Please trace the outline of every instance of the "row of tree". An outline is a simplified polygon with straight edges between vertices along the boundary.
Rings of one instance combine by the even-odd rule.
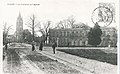
[[[43,35],[41,36],[44,37],[43,39],[44,43],[46,43],[48,35],[48,33],[51,23],[51,21],[47,21],[46,23],[42,23],[39,21],[37,21],[37,17],[36,19],[35,15],[31,15],[33,16],[30,16],[27,23],[25,24],[31,29],[29,30],[33,33],[31,34],[32,36],[31,40],[34,41],[35,41],[35,34],[36,30],[35,30],[37,27],[37,32],[39,32]],[[29,34],[28,37],[30,34],[29,32]],[[24,34],[26,33],[22,33]],[[28,33],[28,30],[27,31]],[[24,36],[25,36],[26,35],[24,35]],[[28,41],[29,41],[29,40],[28,39]]]
[[[35,15],[31,15],[33,16],[30,16],[26,24],[30,29],[31,33],[32,32],[31,36],[32,34],[32,41],[35,41],[35,36],[34,36],[36,31],[35,30],[37,27],[37,32],[39,32],[43,35],[42,36],[43,41],[46,45],[48,37],[49,33],[48,33],[50,28],[54,28],[52,27],[57,28],[61,28],[65,29],[63,28],[68,28],[72,27],[75,23],[75,20],[73,16],[68,17],[68,19],[63,20],[57,23],[56,26],[49,27],[51,26],[51,21],[47,21],[46,23],[42,23],[36,19],[38,18],[35,17]],[[23,32],[23,34],[24,34],[24,33]],[[29,41],[29,40],[28,39],[28,41]]]
[[[34,14],[29,17],[28,18],[28,22],[27,20],[26,24],[29,28],[29,30],[25,30],[24,29],[23,36],[24,34],[23,38],[27,39],[27,37],[25,37],[25,34],[29,37],[27,41],[31,41],[29,40],[35,41],[35,32],[39,32],[43,35],[42,36],[44,43],[47,43],[47,38],[49,34],[48,31],[49,33],[49,29],[54,27],[55,28],[64,28],[62,29],[66,28],[70,27],[69,28],[73,26],[74,25],[76,21],[74,17],[72,16],[71,16],[66,19],[60,21],[54,25],[55,26],[50,27],[51,23],[51,21],[47,21],[44,23],[40,22],[40,20],[38,20],[36,16]],[[8,27],[4,28],[8,30],[7,31],[3,30],[4,33],[2,34],[4,35],[3,37],[4,39],[3,38],[4,42],[3,40],[4,44],[6,41],[4,41],[8,39],[6,38],[8,35],[9,29],[10,31],[11,26],[10,26],[7,28]],[[30,32],[32,33],[30,35]],[[29,36],[32,35],[32,37]],[[28,32],[28,34],[26,33],[27,32]],[[30,31],[29,33],[28,31],[29,31]]]
[[[29,17],[29,19],[26,25],[30,28],[30,32],[28,29],[25,29],[23,32],[23,38],[24,42],[26,42],[39,41],[40,38],[35,36],[35,31],[36,33],[35,29],[38,28],[37,32],[38,30],[42,35],[42,39],[44,43],[47,43],[47,38],[49,35],[49,31],[51,23],[51,21],[47,21],[47,22],[43,24],[43,28],[40,22],[38,21],[37,20],[35,16],[36,15],[31,15],[33,16]],[[95,28],[91,28],[89,33],[88,34],[88,43],[95,46],[99,45],[101,41],[101,38],[102,32],[99,25],[96,23],[94,27]],[[75,23],[75,19],[72,17],[70,17],[67,19],[59,22],[55,28],[63,28],[72,27]],[[11,26],[10,26],[7,28],[5,23],[4,27],[3,36],[3,43],[4,45],[7,41],[7,39],[8,33],[11,28]]]
[[[25,29],[23,32],[23,36],[24,42],[25,42],[40,41],[40,37],[36,37],[35,34],[35,32],[40,32],[42,35],[41,39],[42,39],[44,43],[47,43],[47,39],[49,38],[47,38],[49,35],[49,29],[52,28],[53,28],[53,25],[51,28],[51,21],[48,21],[44,23],[42,23],[36,19],[38,18],[35,17],[35,15],[31,15],[33,16],[30,16],[26,24],[30,29],[28,30],[29,29]],[[101,42],[101,38],[102,32],[99,25],[98,24],[97,22],[94,27],[90,29],[89,33],[88,34],[88,44],[96,46],[100,44]],[[70,17],[61,21],[56,24],[56,26],[54,26],[54,28],[60,28],[64,29],[66,28],[73,27],[75,25],[76,21],[73,16]],[[7,39],[8,33],[11,28],[11,26],[7,27],[6,28],[6,24],[4,25],[3,34],[3,44],[7,43]],[[37,27],[37,31],[36,29]]]

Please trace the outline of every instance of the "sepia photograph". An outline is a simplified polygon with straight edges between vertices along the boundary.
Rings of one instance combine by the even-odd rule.
[[[1,69],[2,74],[119,74],[118,62],[119,49],[118,51],[119,44],[118,39],[119,39],[118,35],[119,27],[119,0],[3,0],[2,2],[1,0],[0,11],[0,18],[1,18],[0,22],[2,30],[2,35],[1,33],[2,39],[2,56],[1,54],[2,60],[2,71]]]

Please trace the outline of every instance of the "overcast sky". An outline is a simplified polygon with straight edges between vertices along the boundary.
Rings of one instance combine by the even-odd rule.
[[[8,25],[13,25],[13,29],[15,29],[11,32],[14,32],[16,27],[16,21],[20,11],[22,18],[23,16],[23,21],[24,29],[27,28],[25,25],[30,15],[31,16],[32,14],[36,14],[34,15],[41,21],[45,21],[50,20],[54,24],[60,21],[61,20],[66,19],[70,16],[73,15],[75,18],[77,22],[81,22],[86,23],[90,26],[91,26],[92,28],[93,24],[91,20],[91,15],[94,9],[99,6],[99,2],[115,2],[115,0],[2,0],[1,5],[0,15],[1,21],[0,19],[1,24],[4,24],[6,21]],[[36,5],[8,5],[13,3],[16,4],[41,4],[39,5],[34,6]]]

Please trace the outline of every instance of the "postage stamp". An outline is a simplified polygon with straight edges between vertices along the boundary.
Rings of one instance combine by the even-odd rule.
[[[113,13],[109,8],[102,6],[95,8],[92,14],[92,17],[91,18],[93,23],[95,24],[96,22],[100,25],[105,27],[111,24],[113,20]]]

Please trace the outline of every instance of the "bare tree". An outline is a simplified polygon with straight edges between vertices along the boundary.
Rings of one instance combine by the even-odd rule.
[[[70,16],[67,20],[68,24],[72,27],[75,23],[75,20],[73,16]]]
[[[12,28],[11,29],[12,25],[11,25],[7,27],[7,23],[6,22],[3,26],[3,45],[6,44],[7,44],[7,39],[9,32]]]
[[[58,23],[56,27],[54,28],[64,28],[62,29],[66,28],[70,28],[75,24],[75,20],[73,16],[71,16],[66,19],[59,22]]]
[[[34,14],[33,15],[29,17],[29,20],[27,24],[26,25],[31,29],[32,33],[32,40],[34,41],[35,29],[39,23],[38,23]]]
[[[42,29],[42,25],[39,21],[38,30],[39,32],[42,33],[43,36],[45,33],[43,27]]]
[[[50,24],[51,26],[51,21],[47,21],[46,23],[43,23],[43,29],[41,26],[42,24],[39,24],[38,29],[39,27],[39,32],[43,33],[42,34],[43,40],[46,45],[47,43],[47,39],[49,34]]]

